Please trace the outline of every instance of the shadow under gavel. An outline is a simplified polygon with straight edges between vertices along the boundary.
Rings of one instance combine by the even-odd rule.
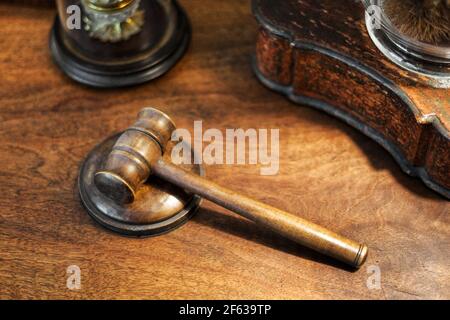
[[[368,250],[367,246],[346,238],[318,225],[297,216],[265,204],[237,193],[185,170],[163,159],[165,148],[172,134],[176,127],[170,118],[159,110],[151,108],[145,108],[139,113],[137,122],[119,137],[105,161],[102,169],[95,173],[94,180],[96,186],[104,195],[120,204],[133,202],[137,191],[142,184],[153,175],[200,196],[236,213],[258,224],[263,225],[276,232],[302,245],[326,255],[330,256],[356,268],[360,267],[366,259]]]

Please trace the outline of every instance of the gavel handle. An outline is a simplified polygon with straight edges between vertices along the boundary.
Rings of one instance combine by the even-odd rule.
[[[354,267],[358,268],[364,263],[368,251],[367,246],[346,238],[318,225],[294,215],[239,194],[201,177],[186,171],[179,167],[173,164],[165,162],[163,159],[159,159],[152,168],[154,174],[192,193],[197,194],[254,222],[268,227],[274,231],[302,245],[326,255],[333,257]]]

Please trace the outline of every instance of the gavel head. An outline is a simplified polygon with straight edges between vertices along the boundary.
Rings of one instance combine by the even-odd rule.
[[[137,122],[120,136],[107,157],[101,170],[95,173],[94,182],[99,191],[111,199],[120,204],[131,203],[135,198],[136,193],[140,185],[147,180],[151,173],[152,166],[163,154],[166,146],[171,137],[172,133],[176,127],[172,120],[165,113],[153,108],[144,108],[139,112]]]

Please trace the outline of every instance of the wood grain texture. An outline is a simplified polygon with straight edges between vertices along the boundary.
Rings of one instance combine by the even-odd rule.
[[[237,0],[221,1],[191,0],[181,2],[189,14],[193,25],[193,38],[191,48],[179,64],[161,79],[138,87],[121,90],[92,90],[70,81],[52,64],[47,46],[54,10],[0,3],[0,19],[4,24],[0,45],[0,140],[0,298],[135,298],[157,299],[202,298],[337,298],[390,299],[450,298],[450,215],[450,207],[447,201],[401,171],[389,154],[371,140],[335,119],[312,109],[293,104],[262,86],[252,74],[250,57],[254,50],[257,27],[251,14],[249,2]],[[141,239],[125,238],[106,231],[93,222],[81,206],[76,188],[76,180],[80,163],[94,145],[113,133],[125,129],[143,106],[156,106],[173,117],[179,127],[192,128],[193,121],[202,119],[204,128],[280,128],[280,173],[275,176],[259,176],[259,166],[207,166],[206,173],[212,180],[272,205],[306,218],[351,238],[367,243],[371,250],[365,267],[353,273],[339,265],[207,202],[192,220],[178,230],[160,237]],[[69,265],[79,265],[82,273],[81,291],[71,291],[66,288],[66,270]],[[369,290],[366,285],[369,275],[367,266],[378,265],[381,271],[381,290]]]
[[[253,11],[260,25],[257,40],[255,71],[262,82],[295,102],[305,103],[333,115],[355,127],[379,143],[392,154],[405,172],[421,178],[427,186],[450,199],[450,90],[433,88],[417,81],[421,76],[416,77],[393,64],[377,48],[369,37],[364,20],[364,4],[348,0],[339,2],[328,0],[319,2],[312,0],[299,1],[253,0]]]

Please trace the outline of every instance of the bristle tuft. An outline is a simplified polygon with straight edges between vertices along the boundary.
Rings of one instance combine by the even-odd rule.
[[[447,0],[385,0],[383,3],[383,10],[394,26],[403,34],[419,41],[434,44],[446,44],[450,43],[450,7]]]

